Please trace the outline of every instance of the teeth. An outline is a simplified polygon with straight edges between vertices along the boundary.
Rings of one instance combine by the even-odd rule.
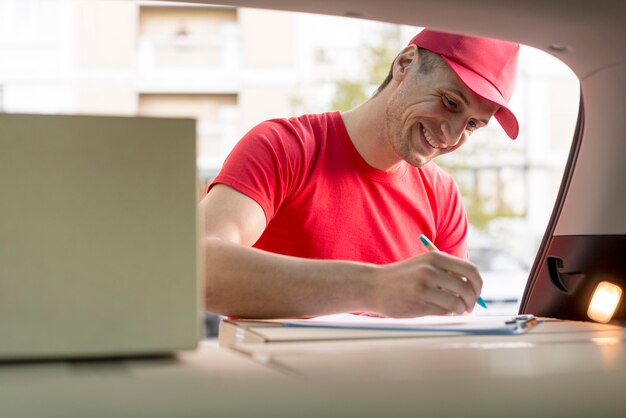
[[[427,131],[423,128],[422,127],[422,131],[427,141],[431,146],[432,147],[436,149],[440,148],[433,140]]]

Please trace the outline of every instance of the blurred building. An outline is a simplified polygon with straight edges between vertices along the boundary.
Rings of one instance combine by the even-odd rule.
[[[176,3],[91,0],[0,0],[0,110],[9,112],[101,114],[192,117],[197,119],[198,143],[198,164],[202,178],[207,179],[215,175],[225,157],[242,134],[262,120],[294,114],[299,109],[324,109],[327,101],[322,97],[332,94],[332,86],[320,86],[319,80],[332,81],[333,74],[340,71],[345,75],[348,62],[355,56],[355,45],[374,23],[350,19],[328,18],[251,9]],[[345,36],[339,41],[333,29],[318,36],[319,19],[326,19],[324,25],[340,27]]]
[[[348,79],[370,83],[368,48],[390,31],[397,41],[391,47],[399,51],[418,29],[354,19],[193,4],[96,0],[0,0],[0,111],[20,113],[71,113],[192,117],[197,119],[199,174],[205,182],[215,175],[232,146],[249,128],[265,119],[329,110],[337,79]],[[440,163],[454,173],[464,193],[472,221],[499,238],[497,243],[529,262],[533,258],[551,212],[573,134],[578,107],[579,88],[575,76],[562,64],[542,52],[523,48],[519,81],[512,105],[521,123],[519,140],[511,142],[493,121],[458,152],[441,159]]]
[[[78,113],[193,117],[197,119],[198,143],[198,164],[204,178],[213,175],[244,129],[263,119],[289,112],[289,85],[293,83],[292,69],[296,59],[288,31],[293,19],[285,14],[242,9],[160,3],[63,0],[0,0],[0,78],[2,110],[11,112]],[[280,36],[266,27],[282,27]],[[277,55],[267,55],[266,45],[270,45]]]

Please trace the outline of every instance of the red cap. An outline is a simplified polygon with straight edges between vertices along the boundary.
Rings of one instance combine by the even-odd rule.
[[[518,136],[519,126],[516,117],[508,107],[508,102],[513,92],[516,80],[519,49],[519,44],[486,38],[467,36],[433,31],[425,29],[413,38],[409,43],[438,54],[446,61],[468,88],[478,95],[501,106],[494,115],[509,137],[514,139]]]

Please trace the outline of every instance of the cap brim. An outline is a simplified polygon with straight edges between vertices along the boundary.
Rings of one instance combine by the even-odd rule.
[[[507,103],[500,92],[487,80],[478,74],[455,62],[444,56],[441,56],[450,66],[468,88],[481,97],[494,103],[501,107],[494,115],[504,130],[511,139],[516,139],[519,132],[519,124],[513,112],[508,108]]]

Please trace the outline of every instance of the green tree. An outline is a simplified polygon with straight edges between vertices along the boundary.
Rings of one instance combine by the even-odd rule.
[[[357,80],[353,79],[343,78],[335,80],[335,92],[331,102],[331,108],[336,110],[343,111],[350,109],[367,100],[371,95],[374,90],[386,77],[397,52],[400,41],[399,27],[391,25],[386,27],[381,31],[381,35],[375,43],[362,45],[361,63],[364,69],[362,78]]]
[[[331,103],[331,108],[335,110],[344,111],[350,109],[367,100],[369,96],[368,91],[367,93],[368,87],[365,83],[358,81],[353,81],[346,79],[342,79],[335,82],[336,90]]]

